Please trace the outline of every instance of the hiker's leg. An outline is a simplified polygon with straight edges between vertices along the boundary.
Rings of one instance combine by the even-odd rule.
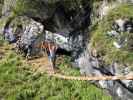
[[[54,72],[55,71],[59,68],[56,67],[56,52],[57,50],[54,46],[53,49],[51,51],[51,60]]]
[[[53,51],[53,60],[54,68],[58,68],[56,66],[56,52],[58,48],[56,45],[55,46],[54,45],[52,49]]]
[[[48,60],[52,59],[51,58],[50,51],[46,49],[47,57],[48,55]]]
[[[48,43],[48,54],[49,52],[48,57],[51,65],[52,71],[50,72],[54,73],[54,68],[53,59],[52,52],[51,45],[52,44]]]
[[[54,70],[55,66],[55,55],[53,50],[50,50],[50,61],[53,68]]]

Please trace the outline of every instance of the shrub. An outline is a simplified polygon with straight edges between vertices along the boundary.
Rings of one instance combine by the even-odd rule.
[[[108,15],[103,18],[104,19],[97,24],[99,25],[93,25],[95,26],[94,29],[96,30],[92,30],[91,45],[92,47],[97,49],[99,55],[101,55],[104,61],[108,64],[113,63],[111,62],[118,61],[120,63],[124,63],[128,64],[133,65],[133,52],[128,50],[126,50],[128,49],[126,48],[131,49],[130,47],[131,47],[133,42],[132,35],[130,34],[124,33],[128,35],[125,36],[128,36],[128,41],[126,46],[125,47],[126,49],[123,48],[124,49],[118,49],[113,46],[113,42],[115,39],[106,35],[107,30],[108,31],[111,31],[112,29],[112,25],[115,20],[119,18],[124,17],[128,18],[133,17],[133,13],[131,9],[133,9],[133,5],[131,4],[121,4],[121,5],[117,7],[110,11]]]

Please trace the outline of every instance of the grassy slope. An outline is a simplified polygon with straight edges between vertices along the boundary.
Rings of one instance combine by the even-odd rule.
[[[35,74],[31,69],[31,67],[23,62],[23,58],[12,51],[10,49],[7,43],[4,42],[2,41],[4,40],[0,40],[0,48],[4,47],[5,47],[4,51],[2,50],[4,49],[0,49],[0,52],[5,52],[3,53],[5,54],[1,60],[0,58],[0,99],[2,98],[6,98],[3,100],[112,100],[110,96],[104,94],[103,91],[97,88],[93,85],[87,82],[83,81],[76,81],[62,80],[51,77],[49,77],[45,74]],[[60,69],[63,70],[68,75],[70,74],[79,75],[79,73],[78,71],[73,69],[66,66],[62,63],[61,65],[60,63]],[[68,63],[68,61],[65,61],[65,63]],[[4,46],[2,46],[3,44],[4,43]]]
[[[133,17],[133,11],[130,9],[133,9],[133,5],[131,4],[122,4],[122,5],[117,8],[116,8],[111,11],[110,12],[103,20],[96,25],[95,25],[93,30],[92,33],[91,44],[92,42],[92,47],[97,49],[98,53],[102,56],[105,62],[109,64],[113,62],[114,61],[119,61],[117,62],[122,63],[129,64],[129,66],[133,66],[133,52],[128,51],[128,46],[121,49],[118,49],[114,47],[113,42],[115,39],[110,37],[106,35],[106,32],[111,30],[111,26],[114,20],[115,20],[122,17]],[[132,39],[129,40],[131,41],[127,41],[130,43],[132,43]],[[129,36],[130,39],[132,36]],[[130,35],[132,34],[127,34],[129,35]],[[126,34],[128,33],[124,33]]]

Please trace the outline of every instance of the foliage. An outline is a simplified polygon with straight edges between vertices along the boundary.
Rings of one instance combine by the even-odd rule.
[[[46,13],[49,15],[50,13],[53,14],[55,13],[53,12],[57,10],[57,7],[62,9],[63,8],[67,13],[69,10],[73,10],[77,12],[78,12],[82,4],[82,7],[85,3],[87,5],[89,1],[90,0],[46,0],[48,1],[40,0],[17,0],[15,7],[13,9],[14,14],[19,15],[26,15],[26,14],[30,16],[31,15],[37,16],[38,18],[38,15],[42,15],[41,16]],[[49,14],[47,13],[50,12]]]
[[[43,2],[39,0],[17,0],[16,3],[16,4],[13,8],[13,12],[15,15],[19,15],[32,14],[39,14],[44,11],[42,10],[45,10],[45,8],[44,4],[45,6],[44,2]]]
[[[32,69],[32,66],[27,65],[21,56],[18,55],[12,51],[7,44],[5,46],[3,43],[3,47],[7,47],[5,50],[5,55],[0,61],[0,99],[11,100],[112,100],[110,96],[104,94],[104,92],[93,85],[87,82],[83,81],[77,81],[63,80],[52,77],[50,77],[45,74],[34,73],[31,69]],[[64,63],[60,64],[60,69],[63,70],[64,70],[65,74],[70,75],[72,75],[74,72],[74,75],[78,75],[80,73],[79,72],[74,70],[74,69],[66,67],[65,68],[63,64]],[[65,64],[69,62],[71,60],[67,58],[64,61]],[[2,52],[2,49],[0,49],[0,52]]]
[[[3,46],[4,39],[0,34],[0,46]]]
[[[92,47],[96,48],[98,52],[98,54],[102,56],[103,60],[108,64],[113,63],[111,62],[118,61],[120,63],[128,64],[132,66],[133,64],[133,52],[129,52],[129,50],[123,49],[118,49],[114,47],[113,42],[116,39],[113,39],[113,38],[106,35],[106,32],[110,31],[111,29],[112,31],[112,25],[114,21],[115,20],[119,18],[125,17],[128,18],[133,17],[133,13],[131,9],[133,9],[133,5],[131,4],[121,4],[121,5],[116,8],[115,8],[109,12],[109,14],[101,21],[96,25],[93,26],[94,30],[93,28],[92,33],[91,43]],[[130,47],[129,46],[131,42],[132,44],[132,37],[131,35],[129,36],[128,34],[128,39],[129,45],[126,45],[128,46],[124,48]]]

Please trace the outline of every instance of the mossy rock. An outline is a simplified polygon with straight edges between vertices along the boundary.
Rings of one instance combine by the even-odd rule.
[[[80,6],[81,1],[82,1],[84,0],[79,0],[76,4],[74,1],[70,0],[49,0],[45,1],[41,0],[17,0],[16,3],[16,4],[13,8],[13,10],[14,14],[19,15],[26,15],[34,17],[39,17],[39,18],[43,17],[47,17],[52,16],[53,13],[54,15],[54,12],[60,4],[64,6],[65,8],[65,10],[76,8],[77,8],[78,4],[77,6],[78,3]]]
[[[115,39],[106,35],[107,32],[112,30],[112,26],[113,22],[119,18],[125,17],[128,18],[133,17],[133,13],[131,9],[133,9],[133,4],[121,4],[121,5],[117,7],[110,11],[108,15],[104,17],[102,21],[100,21],[97,25],[93,25],[96,26],[92,28],[94,28],[92,31],[91,44],[92,48],[96,48],[97,52],[101,57],[102,55],[103,60],[108,64],[110,64],[115,61],[116,61],[123,64],[123,63],[125,64],[129,64],[127,65],[133,66],[133,51],[131,50],[132,51],[127,50],[128,47],[130,50],[132,48],[129,48],[132,44],[132,38],[131,34],[126,34],[128,37],[128,42],[126,43],[130,43],[124,47],[127,48],[125,49],[119,49],[115,47],[114,47],[113,43]]]
[[[0,20],[0,34],[3,34],[4,30],[4,29],[6,26],[7,25],[11,22],[11,20],[15,18],[15,17],[12,13],[11,15],[6,17],[2,17]]]

